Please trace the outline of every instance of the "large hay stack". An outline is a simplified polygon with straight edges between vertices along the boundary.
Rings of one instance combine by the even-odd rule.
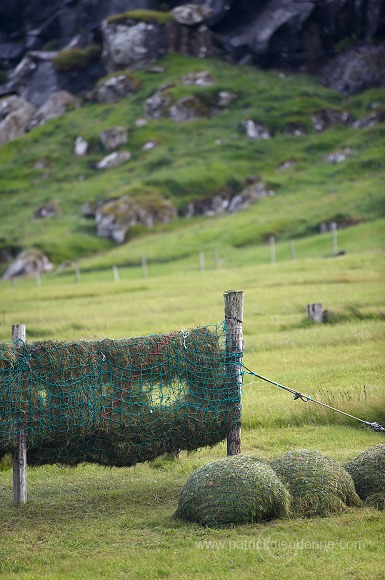
[[[223,526],[234,523],[238,524],[256,522],[287,516],[290,509],[290,494],[273,470],[267,464],[247,456],[238,455],[213,462],[198,468],[189,478],[181,491],[176,516],[186,520],[197,522],[203,525],[214,527]]]
[[[317,451],[301,450],[286,452],[271,462],[273,468],[281,480],[288,486],[293,497],[293,513],[302,516],[324,516],[343,510],[348,506],[360,506],[361,502],[355,491],[353,480],[343,467],[333,460],[324,456]]]
[[[354,480],[356,490],[361,499],[368,505],[380,509],[385,509],[385,444],[380,444],[375,446],[368,448],[345,465],[345,468]]]

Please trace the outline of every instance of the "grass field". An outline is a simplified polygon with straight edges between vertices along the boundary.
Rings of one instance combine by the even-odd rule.
[[[82,265],[80,283],[75,285],[73,274],[44,276],[39,287],[34,279],[19,281],[14,289],[10,283],[1,282],[0,339],[9,340],[12,323],[26,323],[28,339],[116,338],[182,329],[223,320],[223,292],[231,288],[245,291],[244,337],[245,341],[245,364],[254,371],[369,421],[385,422],[384,354],[385,272],[383,220],[340,231],[339,240],[347,255],[326,259],[331,252],[331,234],[302,239],[296,244],[297,261],[291,261],[287,240],[277,244],[277,263],[271,264],[268,244],[237,249],[225,244],[219,248],[224,264],[216,270],[211,252],[216,249],[215,236],[205,246],[200,239],[191,255],[167,262],[151,262],[151,251],[168,240],[149,235],[141,248],[132,243],[138,262],[125,267],[122,248],[116,249],[120,272],[120,282],[113,281],[110,260],[103,265],[103,256]],[[141,578],[324,578],[385,579],[385,513],[367,508],[351,508],[342,514],[324,518],[276,520],[265,524],[247,525],[226,529],[209,529],[173,519],[179,491],[194,468],[226,454],[224,442],[212,448],[182,454],[179,461],[164,457],[132,468],[106,468],[85,463],[73,469],[57,465],[29,469],[29,501],[18,508],[12,505],[12,472],[7,461],[2,461],[0,473],[0,574],[5,578],[45,579]],[[384,437],[353,420],[294,398],[277,388],[244,375],[242,452],[268,459],[284,451],[302,448],[317,450],[344,463],[369,446],[384,442]],[[305,304],[319,302],[334,315],[328,324],[310,324],[306,319]],[[149,256],[149,275],[144,279],[139,262],[140,250]],[[206,249],[206,270],[200,273],[197,252]],[[184,234],[194,240],[193,231]]]

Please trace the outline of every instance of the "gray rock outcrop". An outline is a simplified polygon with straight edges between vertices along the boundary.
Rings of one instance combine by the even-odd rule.
[[[380,87],[385,86],[385,42],[379,45],[355,47],[339,55],[324,67],[322,73],[322,79],[324,83],[342,93],[348,95],[355,94],[372,87]]]
[[[90,218],[94,214],[98,236],[112,239],[115,243],[120,244],[124,243],[129,229],[138,224],[143,225],[149,229],[158,223],[167,223],[176,218],[177,214],[175,208],[169,201],[164,198],[157,198],[142,201],[130,198],[129,196],[123,196],[117,199],[107,200],[98,204],[93,207],[83,208],[83,216],[85,211]]]
[[[187,3],[180,6],[174,8],[171,12],[177,22],[186,26],[195,26],[201,24],[205,22],[211,17],[213,13],[211,9],[206,6],[202,6],[190,3]]]
[[[24,99],[15,95],[0,100],[0,146],[20,136],[24,135],[30,122],[36,111],[35,107]]]
[[[35,248],[32,248],[22,251],[10,265],[3,276],[3,280],[9,280],[14,278],[35,275],[45,273],[50,271],[53,269],[53,265],[45,255],[39,250]]]
[[[127,129],[121,126],[118,126],[102,131],[99,136],[101,142],[103,146],[106,151],[111,151],[127,143],[128,141],[128,133]]]
[[[110,76],[98,82],[91,94],[91,99],[101,103],[113,103],[133,95],[137,91],[138,85],[138,81],[130,72],[124,72]]]
[[[251,119],[247,119],[241,123],[241,125],[245,131],[248,138],[253,140],[268,139],[270,138],[270,134],[267,128],[261,124],[255,122]]]
[[[38,109],[31,120],[28,126],[28,130],[31,130],[36,127],[44,124],[49,120],[60,116],[66,113],[70,108],[74,108],[79,105],[79,101],[72,95],[68,92],[63,90],[64,91],[59,91],[50,96],[43,106]]]
[[[114,152],[104,157],[101,161],[96,164],[96,168],[99,170],[105,170],[115,168],[125,163],[131,159],[131,154],[127,151],[121,151],[119,152]]]
[[[204,25],[189,27],[174,21],[162,22],[157,23],[152,21],[138,21],[128,17],[119,21],[107,20],[102,23],[103,47],[103,61],[107,70],[111,72],[126,68],[137,69],[151,66],[164,56],[172,52],[178,52],[185,55],[204,57],[215,56],[219,53],[214,34]]]
[[[79,136],[78,136],[75,141],[74,146],[74,154],[80,157],[81,157],[87,154],[88,150],[88,143],[83,137]]]
[[[197,215],[213,216],[236,212],[245,209],[260,198],[273,196],[274,192],[266,187],[258,178],[251,176],[246,182],[240,191],[236,192],[229,188],[226,188],[215,195],[205,199],[194,202],[190,202],[187,206],[185,213],[185,217],[193,217]]]

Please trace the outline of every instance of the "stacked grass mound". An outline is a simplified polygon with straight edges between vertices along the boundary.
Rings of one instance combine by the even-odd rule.
[[[343,510],[348,506],[361,506],[361,501],[355,491],[354,483],[352,478],[343,467],[333,460],[324,456],[317,451],[301,450],[296,450],[285,453],[271,462],[273,468],[279,477],[289,487],[293,500],[293,511],[296,515],[309,517],[314,516],[324,516]]]
[[[368,505],[380,509],[385,509],[385,444],[381,444],[368,448],[345,465],[345,468],[352,477],[354,481],[356,490],[361,499]]]
[[[212,462],[197,469],[189,478],[181,491],[176,516],[189,521],[193,521],[210,527],[223,526],[234,523],[249,523],[287,516],[290,508],[290,494],[273,470],[266,464],[251,457],[239,455]]]

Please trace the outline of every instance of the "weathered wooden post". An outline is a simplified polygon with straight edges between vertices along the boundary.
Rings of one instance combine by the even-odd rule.
[[[228,354],[228,361],[231,361],[229,370],[230,375],[228,379],[234,382],[234,397],[236,402],[234,422],[227,436],[227,456],[238,455],[241,451],[241,402],[242,374],[241,359],[244,351],[243,334],[243,312],[244,296],[243,291],[237,291],[231,290],[224,293],[224,305],[226,332],[226,351]],[[235,353],[239,355],[234,359]]]
[[[290,252],[292,261],[296,261],[296,257],[294,241],[292,239],[290,242]]]
[[[117,265],[113,265],[112,268],[114,281],[117,282],[119,282],[119,270]]]
[[[315,321],[313,322],[321,323],[323,319],[323,313],[322,304],[320,303],[316,303],[312,304],[307,304],[306,307],[307,315],[309,319]]]
[[[17,445],[13,454],[13,499],[15,504],[25,503],[27,500],[27,456],[26,451],[27,445],[25,429],[21,429],[17,437]],[[26,342],[26,326],[23,324],[12,325],[12,340],[15,344],[17,348],[22,348],[24,343]]]
[[[148,277],[148,271],[147,260],[145,256],[142,256],[141,261],[142,267],[143,277]]]
[[[205,256],[204,251],[200,251],[199,254],[199,264],[200,270],[201,272],[205,271]]]
[[[337,232],[337,224],[336,222],[332,222],[331,225],[332,234],[333,246],[333,255],[336,256],[338,251]]]
[[[270,247],[271,261],[272,264],[275,264],[276,260],[276,254],[275,241],[275,237],[274,235],[270,235],[269,239],[270,243]]]

